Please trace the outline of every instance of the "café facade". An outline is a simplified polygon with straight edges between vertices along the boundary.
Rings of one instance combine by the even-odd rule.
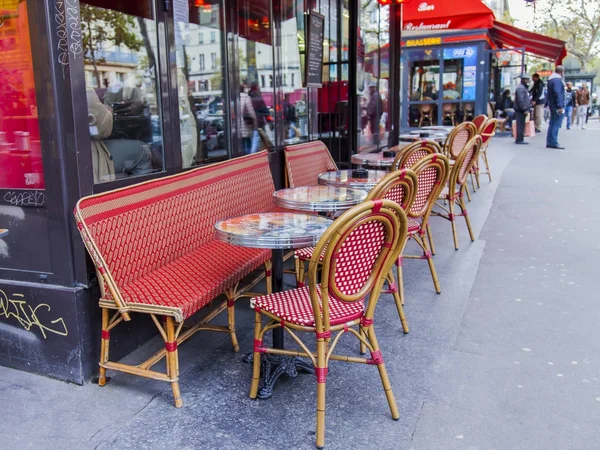
[[[0,364],[77,383],[84,383],[97,372],[100,342],[99,289],[94,267],[86,252],[73,219],[73,208],[80,197],[151,180],[267,148],[276,187],[284,186],[282,150],[286,144],[321,139],[342,167],[350,162],[349,148],[378,150],[392,140],[399,115],[399,99],[390,98],[389,92],[398,92],[399,56],[393,57],[397,64],[380,65],[381,48],[395,41],[399,50],[399,6],[361,0],[86,0],[2,0],[0,8],[0,228],[8,233],[0,237]],[[113,331],[114,357],[128,353],[155,333],[154,326],[148,322],[147,332],[128,333],[128,324]],[[384,100],[377,105],[380,125],[372,131],[363,123],[364,106],[376,90]],[[315,17],[313,36],[307,36],[309,18]],[[320,58],[319,71],[315,72],[314,58]]]
[[[474,114],[484,111],[494,30],[434,33],[410,30],[420,35],[402,37],[402,6],[398,3],[363,0],[122,0],[2,0],[0,4],[0,230],[8,230],[0,236],[0,364],[82,384],[96,374],[100,347],[99,281],[73,220],[73,208],[81,197],[171,175],[267,148],[276,189],[284,185],[282,150],[286,145],[313,140],[323,141],[340,167],[349,167],[352,152],[377,151],[398,142],[401,128],[409,127],[410,109],[423,100],[413,100],[410,94],[427,87],[420,76],[433,71],[437,60],[437,90],[443,91],[442,81],[453,76],[463,95],[454,102],[474,104]],[[155,334],[154,324],[135,321],[136,333],[128,333],[128,323],[113,332],[114,358],[127,354]]]

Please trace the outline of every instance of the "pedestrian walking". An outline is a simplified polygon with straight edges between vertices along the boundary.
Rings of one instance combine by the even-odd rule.
[[[377,82],[372,81],[369,85],[370,98],[367,105],[367,117],[372,135],[372,144],[379,145],[379,128],[380,118],[383,111],[383,103],[379,95]]]
[[[546,100],[545,93],[545,84],[541,79],[538,73],[534,73],[532,77],[533,81],[534,82],[530,92],[531,96],[532,104],[534,108],[534,115],[535,131],[539,133],[541,129],[542,122],[544,118],[544,113]]]
[[[571,129],[571,125],[574,120],[576,116],[577,98],[577,91],[573,89],[571,82],[567,82],[565,90],[565,105],[566,125],[566,129],[569,130]]]
[[[588,114],[588,110],[591,98],[588,88],[586,83],[583,83],[582,88],[578,91],[577,100],[577,104],[578,124],[580,125],[581,129],[585,129]]]
[[[548,102],[551,116],[547,136],[546,148],[563,149],[565,148],[558,144],[558,135],[562,122],[565,111],[565,87],[563,79],[564,70],[564,66],[557,66],[555,70],[548,79]]]
[[[524,73],[521,76],[521,83],[517,86],[515,94],[515,108],[516,130],[516,144],[527,145],[528,143],[524,141],[526,114],[530,112],[531,106],[531,102],[529,94],[528,86],[530,78],[528,74]]]

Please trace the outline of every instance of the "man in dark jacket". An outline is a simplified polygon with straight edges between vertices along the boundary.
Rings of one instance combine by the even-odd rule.
[[[532,77],[534,83],[532,88],[530,91],[532,103],[534,110],[535,132],[541,132],[541,127],[544,115],[545,103],[545,86],[538,73],[535,73]]]
[[[565,101],[565,85],[563,80],[564,68],[563,66],[557,66],[554,73],[548,78],[548,103],[551,116],[547,136],[546,148],[565,149],[558,144],[558,133],[561,126],[564,115]]]
[[[521,76],[521,82],[516,89],[515,96],[515,107],[516,129],[516,139],[515,143],[518,144],[527,145],[528,143],[524,141],[525,125],[526,114],[529,113],[531,106],[531,101],[529,95],[528,84],[530,78],[528,74],[524,73]]]

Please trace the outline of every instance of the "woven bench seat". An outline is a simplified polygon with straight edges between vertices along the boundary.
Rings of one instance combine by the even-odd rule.
[[[136,304],[131,308],[140,310],[139,306],[145,305],[145,311],[174,316],[176,322],[182,322],[228,289],[233,287],[243,278],[270,259],[270,250],[238,247],[217,241],[213,241],[190,253],[132,282],[120,291],[123,299],[127,304]],[[109,293],[100,299],[101,305],[110,307],[115,304]]]
[[[214,224],[220,220],[239,215],[278,210],[273,199],[274,187],[267,151],[195,169],[174,175],[83,198],[78,203],[75,209],[75,219],[85,245],[96,267],[101,288],[102,332],[99,385],[106,384],[106,369],[112,369],[165,381],[171,383],[177,408],[182,405],[178,383],[178,345],[200,330],[220,331],[230,334],[234,351],[239,349],[235,328],[234,304],[237,299],[251,296],[249,290],[262,278],[267,277],[267,290],[270,291],[270,250],[237,247],[214,240]],[[110,330],[123,320],[131,320],[130,313],[150,314],[165,342],[165,348],[146,361],[136,366],[109,361]],[[227,299],[193,326],[184,330],[183,322],[221,295]],[[209,325],[210,320],[226,308],[228,316],[228,326]],[[164,357],[167,363],[166,374],[150,369]],[[264,265],[265,270],[243,285],[241,280]]]

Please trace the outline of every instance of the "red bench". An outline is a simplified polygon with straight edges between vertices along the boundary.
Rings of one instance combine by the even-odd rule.
[[[324,143],[320,141],[313,141],[285,147],[284,151],[286,168],[286,187],[294,187],[314,185],[318,185],[318,175],[324,172],[337,170],[337,166]]]
[[[164,381],[171,383],[176,407],[182,406],[178,383],[178,363],[177,346],[199,330],[229,332],[235,352],[239,349],[235,331],[234,302],[242,296],[250,296],[248,290],[267,274],[267,289],[270,293],[270,250],[236,247],[213,240],[214,225],[218,220],[237,215],[276,210],[273,198],[274,187],[266,151],[256,154],[200,168],[172,176],[81,199],[76,206],[75,215],[80,233],[97,269],[101,287],[102,329],[99,385],[106,384],[106,370],[111,369]],[[130,321],[130,313],[143,313],[151,316],[165,342],[165,347],[148,360],[136,366],[109,361],[110,330],[123,320]],[[184,331],[183,322],[221,294],[227,299],[197,324]],[[226,308],[228,312],[228,326],[210,325],[209,321]],[[239,282],[264,264],[266,269],[241,288]],[[152,370],[152,366],[166,356],[166,373]]]

